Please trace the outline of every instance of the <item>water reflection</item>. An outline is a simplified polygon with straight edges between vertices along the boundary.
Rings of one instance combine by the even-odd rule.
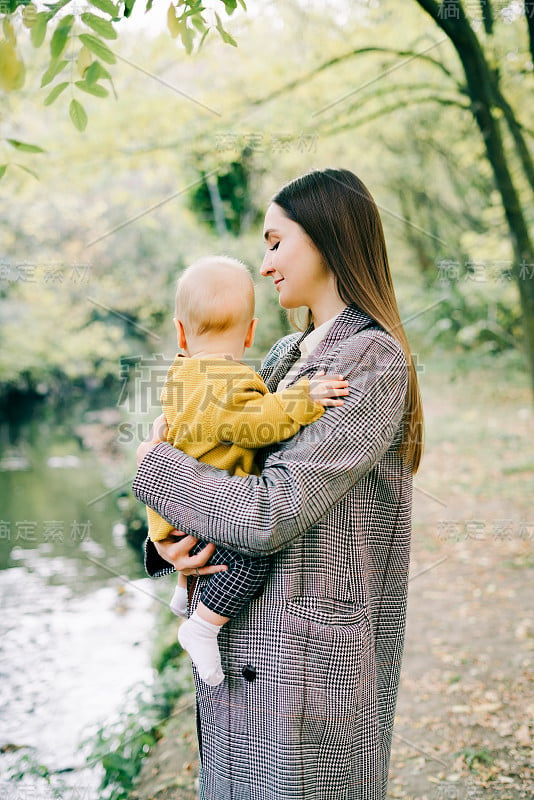
[[[3,611],[0,626],[0,780],[5,787],[7,771],[17,752],[30,751],[38,761],[53,769],[80,769],[84,758],[75,750],[89,727],[110,717],[120,706],[127,689],[138,681],[152,679],[149,654],[154,612],[154,582],[146,578],[139,555],[127,545],[117,501],[121,489],[128,491],[133,472],[131,452],[125,457],[104,450],[87,450],[73,422],[33,421],[23,437],[17,437],[0,455],[0,599]],[[84,778],[85,787],[95,783],[94,778]]]

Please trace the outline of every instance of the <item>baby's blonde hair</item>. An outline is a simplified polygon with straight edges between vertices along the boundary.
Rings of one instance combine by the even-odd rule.
[[[254,287],[252,279],[246,266],[237,259],[225,256],[207,256],[196,261],[186,268],[178,280],[175,303],[176,318],[181,321],[186,332],[197,336],[209,333],[222,333],[236,327],[246,328],[254,316]]]

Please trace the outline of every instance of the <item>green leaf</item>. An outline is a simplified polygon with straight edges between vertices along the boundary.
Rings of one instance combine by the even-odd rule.
[[[84,78],[87,71],[93,62],[93,55],[86,46],[82,46],[78,55],[77,62],[77,69],[81,77]]]
[[[51,18],[60,10],[72,0],[59,0],[59,2],[52,4],[45,4],[48,9],[50,13],[47,15]]]
[[[113,40],[117,38],[117,33],[110,22],[96,15],[89,13],[84,13],[81,17],[82,21],[96,32],[96,33],[105,38]]]
[[[3,22],[3,30],[5,38],[9,42],[14,46],[16,46],[16,38],[15,33],[12,22],[8,17],[4,17]]]
[[[221,37],[224,42],[233,46],[237,48],[237,43],[229,33],[225,30],[223,26],[220,18],[218,14],[215,14],[217,22],[216,27]]]
[[[177,18],[176,14],[176,10],[175,6],[171,3],[168,8],[167,15],[167,27],[172,38],[176,38],[181,33],[184,26],[182,21]]]
[[[45,99],[44,101],[44,105],[47,106],[51,105],[64,90],[69,84],[68,82],[63,82],[56,85]]]
[[[84,80],[85,84],[93,85],[100,79],[104,79],[109,80],[115,97],[117,97],[113,83],[112,76],[108,70],[102,66],[102,64],[98,61],[94,61],[84,73]],[[98,96],[104,96],[101,92],[103,87],[99,87],[99,92]]]
[[[109,71],[104,68],[101,64],[99,64],[100,70],[100,76],[104,79],[106,79],[112,82],[112,76]]]
[[[206,38],[209,33],[209,28],[206,28],[199,42],[198,47],[199,52]]]
[[[108,90],[104,87],[96,83],[91,83],[84,81],[76,81],[75,85],[82,90],[88,93],[98,97],[105,97],[109,94]]]
[[[4,40],[0,40],[0,88],[7,92],[13,91],[21,88],[24,84],[26,71],[25,66],[16,49],[10,41]]]
[[[50,50],[53,59],[57,59],[62,55],[67,43],[74,19],[72,15],[70,15],[62,20],[54,32],[50,44]]]
[[[37,12],[36,6],[31,2],[29,2],[28,5],[25,5],[22,11],[22,18],[23,24],[26,28],[31,29],[35,23]]]
[[[70,104],[69,111],[70,117],[74,125],[80,132],[84,131],[87,125],[87,115],[83,106],[75,99],[73,99]]]
[[[190,7],[183,11],[181,17],[184,18],[196,16],[201,16],[205,9],[200,2],[194,2],[194,0],[190,0]]]
[[[36,15],[35,20],[30,32],[31,40],[34,47],[37,48],[41,46],[46,35],[47,25],[49,18],[49,14],[45,12],[41,12]]]
[[[79,38],[85,46],[101,59],[107,63],[112,64],[116,64],[116,58],[110,49],[99,39],[91,34],[80,34]]]
[[[106,78],[111,79],[109,72],[103,68],[99,61],[93,61],[89,68],[85,72],[84,77],[84,81],[89,84],[92,84],[97,82],[99,78],[103,77]]]
[[[129,765],[127,759],[116,752],[113,752],[103,757],[102,762],[103,767],[108,771],[113,770],[121,771],[127,772]]]
[[[12,146],[16,149],[23,152],[34,153],[43,153],[47,151],[36,145],[25,143],[15,139],[8,138],[6,141]]]
[[[193,50],[195,36],[194,31],[185,24],[180,30],[180,34],[181,40],[186,50],[187,54],[191,54]]]
[[[206,24],[201,14],[191,16],[191,21],[194,27],[202,34],[206,31]]]
[[[110,0],[91,0],[91,5],[92,5],[110,16],[110,17],[115,18],[118,16],[118,7]]]
[[[221,31],[221,36],[224,42],[234,47],[237,47],[238,45],[235,39],[226,31]]]
[[[31,175],[33,177],[37,180],[39,180],[38,176],[35,172],[23,165],[17,163],[13,165],[15,166]]]
[[[50,83],[65,67],[68,63],[68,60],[54,60],[43,75],[41,81],[41,87],[43,87]]]
[[[2,179],[5,174],[8,165],[0,165],[0,179]]]
[[[237,0],[223,0],[225,7],[226,13],[230,16],[236,10],[237,6]]]

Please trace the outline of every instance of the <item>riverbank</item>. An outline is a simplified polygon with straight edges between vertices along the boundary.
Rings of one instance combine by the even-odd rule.
[[[413,545],[406,644],[394,735],[388,798],[415,800],[526,800],[534,795],[532,736],[534,681],[530,667],[534,647],[534,628],[529,610],[534,606],[534,515],[531,502],[534,491],[534,411],[527,376],[505,369],[496,361],[494,369],[472,367],[468,372],[454,373],[449,363],[442,359],[434,371],[421,375],[427,425],[427,446],[423,465],[415,480]],[[176,706],[155,747],[145,761],[129,800],[192,800],[196,797],[197,757],[192,696]]]
[[[21,415],[20,425],[10,426],[4,418],[0,426],[0,494],[2,501],[0,528],[0,602],[4,613],[0,622],[0,706],[3,710],[0,737],[0,789],[1,796],[97,800],[100,766],[87,763],[79,743],[105,720],[119,713],[132,686],[153,681],[150,646],[154,614],[154,584],[145,576],[140,549],[129,547],[123,512],[118,504],[118,487],[129,484],[131,454],[114,446],[120,417],[116,407],[103,407],[109,397],[95,395],[71,406],[50,405]]]

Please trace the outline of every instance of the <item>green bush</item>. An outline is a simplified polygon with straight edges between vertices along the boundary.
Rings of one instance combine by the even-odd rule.
[[[115,720],[101,727],[92,738],[83,743],[92,749],[87,759],[90,767],[100,762],[104,771],[99,790],[99,799],[104,800],[122,800],[128,797],[140,772],[143,760],[161,736],[161,728],[170,715],[178,698],[191,690],[190,665],[186,660],[178,660],[168,665],[151,686],[143,685],[132,690],[123,710]]]

